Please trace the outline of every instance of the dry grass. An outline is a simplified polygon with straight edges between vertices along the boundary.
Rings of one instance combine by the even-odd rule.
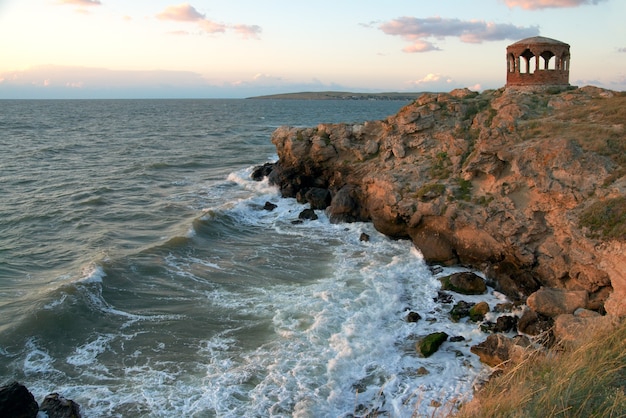
[[[475,400],[464,406],[456,416],[460,418],[477,417],[581,417],[626,417],[626,322],[620,328],[612,332],[586,336],[576,347],[571,347],[558,352],[553,351],[548,355],[532,354],[520,363],[513,366],[502,375],[494,378],[476,395]]]

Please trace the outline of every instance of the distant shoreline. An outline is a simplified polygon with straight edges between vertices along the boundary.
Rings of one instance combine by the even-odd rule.
[[[360,93],[348,92],[326,91],[324,92],[306,92],[288,93],[268,95],[249,97],[246,99],[268,99],[291,100],[393,100],[410,101],[414,100],[423,94],[423,92],[408,92],[400,93],[396,92],[378,93]]]

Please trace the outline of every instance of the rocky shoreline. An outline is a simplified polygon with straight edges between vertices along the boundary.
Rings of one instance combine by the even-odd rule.
[[[332,222],[372,221],[377,230],[395,239],[410,239],[431,265],[460,265],[483,271],[489,285],[527,307],[515,326],[517,331],[547,345],[574,340],[581,329],[610,328],[626,315],[626,137],[622,110],[626,104],[625,94],[592,87],[573,89],[498,89],[479,94],[465,89],[436,94],[426,93],[386,120],[352,124],[323,124],[310,128],[279,127],[271,136],[280,160],[254,169],[252,176],[258,180],[266,177],[279,187],[282,195],[310,205],[306,217],[315,216],[315,210],[325,210]],[[493,367],[515,357],[527,342],[496,333],[472,350]]]

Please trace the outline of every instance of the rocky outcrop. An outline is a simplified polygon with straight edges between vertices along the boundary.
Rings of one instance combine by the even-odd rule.
[[[280,158],[269,174],[270,180],[279,185],[283,196],[294,197],[315,189],[316,208],[329,204],[326,209],[332,221],[345,222],[368,220],[380,231],[393,238],[410,238],[429,263],[470,265],[483,271],[492,286],[516,300],[523,300],[541,287],[584,291],[589,299],[586,307],[620,316],[626,315],[626,253],[624,245],[626,227],[620,225],[609,234],[598,228],[593,209],[598,202],[621,202],[626,192],[624,113],[617,110],[626,108],[626,96],[605,90],[588,87],[554,94],[505,89],[476,93],[466,90],[424,95],[385,120],[353,124],[321,124],[313,128],[279,127],[271,136]],[[329,190],[331,198],[329,203],[318,189]]]
[[[35,418],[41,416],[45,416],[49,418],[81,418],[80,408],[78,404],[72,400],[67,399],[57,393],[53,393],[46,396],[39,406],[31,392],[23,385],[14,381],[4,386],[0,386],[0,417],[15,418]]]

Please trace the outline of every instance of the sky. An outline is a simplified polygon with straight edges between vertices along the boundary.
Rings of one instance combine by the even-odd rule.
[[[618,91],[626,90],[626,0],[191,0],[182,3],[177,0],[0,0],[0,99],[28,98],[234,98],[302,91],[401,92],[446,91],[465,87],[478,91],[503,87],[506,82],[506,46],[524,38],[541,35],[571,44],[570,85],[592,85]]]

